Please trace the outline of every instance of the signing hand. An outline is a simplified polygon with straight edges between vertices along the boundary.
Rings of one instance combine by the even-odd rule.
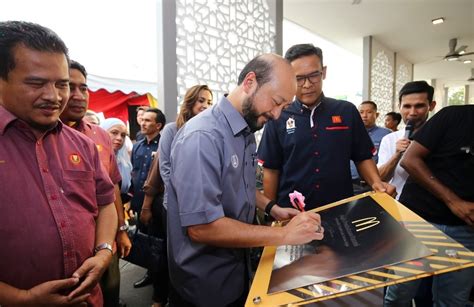
[[[324,236],[324,230],[321,225],[321,219],[319,214],[312,212],[304,212],[299,214],[292,218],[290,222],[284,227],[286,233],[285,235],[284,244],[289,244],[293,245],[304,244],[310,242],[314,240],[321,240]]]
[[[73,277],[79,279],[83,279],[83,280],[76,289],[71,292],[68,297],[69,299],[73,299],[91,291],[97,283],[102,275],[109,265],[112,258],[112,254],[107,250],[99,250],[95,256],[89,258],[73,273]]]

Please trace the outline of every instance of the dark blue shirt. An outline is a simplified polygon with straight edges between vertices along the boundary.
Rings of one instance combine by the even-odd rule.
[[[328,98],[323,96],[320,103],[315,109],[311,118],[312,111],[296,100],[283,112],[278,120],[270,121],[266,124],[258,151],[258,158],[265,168],[280,170],[277,198],[277,202],[280,206],[291,207],[288,194],[296,190],[302,193],[306,198],[307,209],[318,207],[353,195],[350,167],[350,160],[359,161],[370,159],[374,148],[356,107],[350,102]]]
[[[135,211],[139,211],[143,203],[144,197],[143,186],[147,178],[148,174],[153,158],[157,151],[160,137],[160,133],[156,137],[149,142],[146,137],[134,144],[133,147],[131,157],[131,162],[133,167],[132,172],[132,182],[134,195],[131,202],[131,208]]]

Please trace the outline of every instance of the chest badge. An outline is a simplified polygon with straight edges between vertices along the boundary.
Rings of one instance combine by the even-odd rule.
[[[79,155],[77,154],[71,154],[69,158],[70,158],[70,160],[72,163],[77,165],[78,164],[81,162],[81,159]]]
[[[96,145],[98,152],[102,152],[103,148],[104,147],[100,144],[98,144]]]
[[[235,154],[231,156],[231,162],[233,167],[236,168],[238,167],[239,163],[238,158],[236,154]]]
[[[290,117],[286,122],[286,126],[287,134],[291,134],[295,132],[296,126],[295,121],[293,117]]]
[[[341,124],[342,122],[342,117],[338,115],[334,116],[332,116],[332,123],[335,124]]]

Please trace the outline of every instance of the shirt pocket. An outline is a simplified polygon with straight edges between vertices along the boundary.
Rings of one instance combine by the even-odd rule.
[[[62,188],[65,195],[69,202],[80,204],[81,206],[90,211],[94,211],[97,209],[96,192],[95,180],[94,175],[95,171],[79,170],[63,170],[62,173],[63,184]]]

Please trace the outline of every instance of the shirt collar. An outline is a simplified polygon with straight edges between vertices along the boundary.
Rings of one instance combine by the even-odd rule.
[[[226,97],[222,97],[217,106],[216,107],[220,108],[226,119],[232,131],[234,136],[238,135],[240,133],[246,133],[250,134],[250,129],[248,125],[242,115],[234,108],[230,102]]]
[[[16,120],[21,121],[26,127],[30,126],[24,122],[10,112],[1,105],[0,106],[0,135],[4,135],[5,132],[10,123],[14,122]],[[59,120],[58,119],[57,125],[53,128],[49,132],[60,131],[62,128],[63,123]]]

